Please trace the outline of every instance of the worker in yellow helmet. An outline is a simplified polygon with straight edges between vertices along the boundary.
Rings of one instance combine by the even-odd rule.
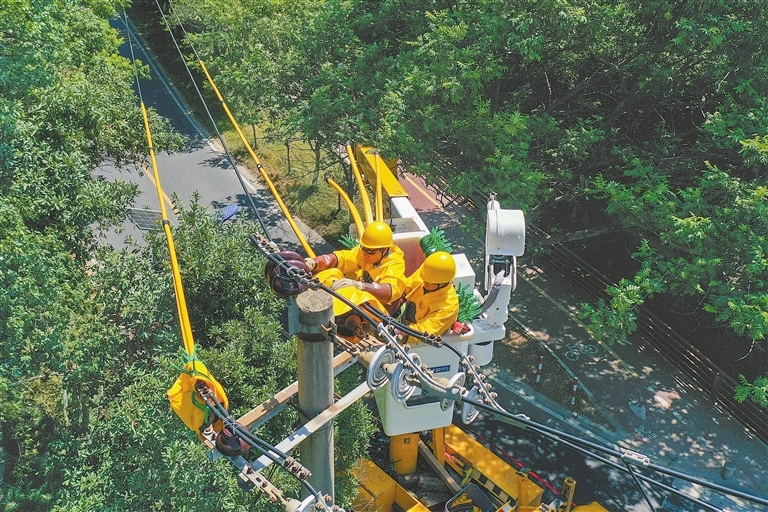
[[[422,265],[410,276],[403,296],[405,303],[401,309],[402,313],[401,320],[414,330],[430,334],[441,335],[448,331],[457,320],[459,311],[459,303],[458,296],[452,282],[456,273],[456,264],[454,259],[448,252],[438,251],[428,256]]]
[[[393,243],[393,235],[390,226],[384,222],[377,221],[369,224],[364,230],[358,246],[350,250],[341,250],[304,260],[311,272],[316,273],[321,282],[335,290],[350,286],[369,293],[378,300],[387,308],[400,299],[406,284],[404,252]]]

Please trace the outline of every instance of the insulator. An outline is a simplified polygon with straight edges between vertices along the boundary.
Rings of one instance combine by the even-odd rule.
[[[367,383],[371,390],[376,390],[382,388],[389,381],[389,377],[385,369],[385,365],[392,364],[395,360],[395,356],[392,350],[388,349],[385,345],[378,349],[376,353],[369,363],[367,375]]]
[[[248,443],[233,433],[233,429],[228,426],[224,426],[219,434],[217,435],[214,443],[217,450],[222,454],[229,457],[235,457],[240,455],[249,449],[250,447]],[[248,431],[245,427],[239,423],[235,423],[237,429],[241,429],[243,431]]]
[[[280,251],[275,254],[280,257],[284,260],[290,260],[303,261],[303,257],[297,253],[293,251]],[[269,281],[269,276],[272,271],[278,266],[278,263],[269,258],[265,266],[265,278]]]
[[[461,418],[465,425],[471,424],[475,420],[479,413],[479,411],[472,405],[470,403],[464,402],[461,409]],[[475,386],[468,391],[466,398],[470,400],[475,400],[478,390],[479,389]]]
[[[282,298],[288,298],[299,294],[307,290],[306,285],[295,280],[291,276],[287,271],[288,270],[283,264],[273,267],[272,271],[267,274],[267,278],[273,293]],[[303,260],[288,260],[285,264],[309,273],[309,269]]]
[[[394,400],[401,403],[404,403],[415,393],[416,387],[408,383],[407,378],[412,374],[412,370],[405,367],[402,363],[398,363],[392,375],[391,390],[390,388],[391,394]]]

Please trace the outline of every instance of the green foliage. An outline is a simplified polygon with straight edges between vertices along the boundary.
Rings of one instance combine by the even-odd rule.
[[[78,295],[58,281],[29,287],[55,291],[53,298],[40,297],[48,311],[55,312],[63,300],[71,309],[79,302],[77,321],[60,324],[59,346],[42,339],[49,351],[41,361],[25,358],[22,349],[2,367],[11,369],[17,380],[1,380],[3,424],[14,428],[3,433],[11,476],[7,478],[7,495],[13,497],[12,507],[52,510],[124,510],[132,507],[153,510],[208,510],[226,505],[229,509],[270,509],[270,502],[259,499],[258,493],[242,493],[232,468],[223,461],[209,462],[196,436],[188,431],[169,409],[165,392],[176,378],[172,357],[181,345],[165,240],[158,231],[147,235],[148,245],[117,253],[104,250],[82,275],[84,290]],[[192,327],[201,346],[198,356],[227,389],[232,414],[239,417],[295,380],[295,346],[276,319],[284,304],[271,293],[263,279],[263,260],[248,243],[249,226],[236,222],[220,223],[194,200],[190,206],[178,205],[180,225],[173,229],[191,316],[207,315]],[[369,411],[360,403],[339,418],[340,498],[349,502],[356,490],[349,472],[355,461],[365,453],[372,424]],[[296,415],[288,410],[261,427],[257,434],[275,444],[294,428]],[[279,472],[269,479],[290,493],[299,491],[293,478]],[[33,246],[18,244],[27,259],[39,266],[39,242]],[[3,224],[16,241],[24,241],[10,222]],[[77,268],[71,258],[62,257],[63,261]],[[55,277],[51,272],[42,271],[39,276]],[[45,480],[29,477],[46,474]],[[62,408],[63,393],[68,400]],[[24,379],[35,371],[41,374]]]
[[[91,416],[131,380],[135,362],[145,356],[133,349],[135,340],[107,315],[110,306],[100,302],[91,262],[97,246],[92,226],[108,227],[120,223],[137,190],[135,185],[92,179],[92,171],[105,157],[120,162],[135,159],[146,147],[132,89],[133,70],[127,61],[117,56],[118,38],[103,16],[115,15],[112,4],[47,1],[31,3],[24,0],[7,4],[0,12],[0,225],[0,378],[2,442],[5,455],[3,489],[8,509],[46,510],[55,505],[63,475],[57,460],[61,441],[83,435],[96,417]],[[179,138],[157,131],[166,143]]]
[[[25,226],[19,212],[0,197],[0,261],[3,271],[0,278],[0,334],[4,342],[0,347],[2,359],[6,364],[2,367],[3,377],[16,379],[38,374],[44,369],[46,360],[61,347],[65,335],[67,310],[63,303],[72,291],[71,280],[77,283],[77,268],[68,257],[62,246],[51,236],[45,236],[30,230]],[[46,351],[38,351],[39,346],[47,347]],[[40,340],[31,346],[28,340]]]
[[[768,407],[768,376],[759,376],[755,379],[754,383],[750,383],[745,376],[740,374],[739,379],[740,384],[737,385],[735,389],[735,399],[740,403],[742,403],[748,399],[764,407]]]
[[[612,345],[613,343],[626,344],[628,336],[637,330],[637,309],[644,304],[646,300],[664,289],[662,283],[653,275],[647,266],[637,272],[633,280],[622,279],[617,286],[610,286],[606,291],[611,297],[608,303],[601,297],[594,306],[586,303],[581,304],[580,318],[588,321],[587,328],[594,337]]]
[[[0,489],[5,510],[274,510],[274,504],[239,489],[233,470],[223,461],[209,462],[195,434],[189,432],[168,407],[166,392],[178,374],[169,363],[181,344],[166,243],[158,233],[149,234],[145,244],[117,252],[98,245],[91,226],[107,227],[122,222],[136,191],[135,185],[94,179],[91,171],[106,157],[119,164],[145,158],[146,142],[132,87],[134,69],[116,54],[118,38],[102,16],[115,14],[109,2],[20,1],[0,11],[0,313],[0,422],[4,472]],[[283,306],[263,282],[263,261],[248,243],[248,227],[238,223],[219,224],[195,202],[187,208],[180,204],[180,225],[174,230],[201,356],[229,391],[233,415],[249,410],[295,379],[295,347],[276,319]],[[290,411],[261,429],[259,434],[276,443],[291,429],[296,417]],[[157,150],[174,148],[182,141],[150,112]],[[269,478],[281,488],[297,493],[296,480],[279,472]],[[366,420],[359,412],[351,428]]]
[[[129,62],[117,56],[118,40],[115,30],[86,5],[49,0],[32,4],[24,0],[12,4],[0,14],[0,32],[3,64],[0,68],[0,124],[3,136],[0,145],[0,194],[22,214],[25,224],[38,231],[51,230],[80,259],[87,262],[94,247],[91,229],[96,222],[106,228],[121,221],[126,208],[137,192],[135,185],[119,181],[92,180],[91,171],[107,157],[119,164],[144,154],[146,144],[140,114],[132,89],[134,71]],[[153,121],[158,121],[156,144],[158,149],[178,147],[182,139],[168,131],[168,122],[162,122],[152,113]],[[108,3],[102,2],[99,10],[114,14]]]
[[[336,504],[348,510],[351,505],[353,499],[357,496],[359,484],[351,471],[359,464],[360,458],[367,456],[370,441],[376,431],[374,420],[370,409],[362,402],[358,401],[339,415],[334,423],[335,463],[335,483],[338,500]],[[341,395],[348,393],[361,382],[365,379],[365,370],[359,365],[345,371],[336,380],[337,392]]]
[[[247,243],[250,227],[240,222],[221,223],[198,203],[199,196],[195,193],[188,208],[174,197],[175,208],[178,212],[180,222],[185,225],[186,229],[175,231],[173,235],[184,282],[185,294],[189,303],[189,312],[197,342],[204,347],[211,345],[206,335],[213,324],[220,324],[226,320],[243,318],[248,309],[267,317],[276,315],[283,307],[282,301],[272,294],[263,278],[263,259],[255,256]],[[164,232],[157,230],[151,236],[152,258],[164,266],[169,257]]]
[[[233,510],[244,507],[254,498],[243,493],[229,473],[227,461],[210,462],[205,453],[205,449],[169,409],[164,391],[175,377],[172,372],[155,370],[137,375],[108,406],[100,410],[98,419],[85,435],[76,440],[63,440],[53,458],[63,467],[64,475],[61,493],[53,510],[124,510],[138,508],[149,510],[220,510],[223,505]]]
[[[739,141],[742,146],[741,152],[744,157],[746,165],[755,169],[757,174],[768,165],[768,139],[764,136],[757,136],[753,138]]]
[[[649,238],[634,255],[644,264],[635,281],[639,286],[646,278],[651,280],[650,294],[662,291],[701,297],[703,310],[714,315],[716,320],[727,325],[738,334],[744,334],[756,340],[762,340],[768,331],[764,309],[764,288],[768,263],[765,254],[766,238],[765,213],[765,187],[733,176],[709,164],[694,185],[676,190],[669,187],[667,179],[654,175],[653,180],[644,178],[634,189],[615,182],[597,181],[596,185],[609,199],[609,208],[628,222],[632,222],[648,230],[660,230],[652,244]]]
[[[230,99],[249,120],[268,113],[270,125],[287,134],[300,133],[331,152],[339,140],[364,140],[400,157],[405,167],[431,181],[439,174],[452,194],[477,195],[494,189],[501,199],[531,210],[544,200],[553,185],[572,183],[575,176],[619,178],[636,160],[654,162],[653,173],[688,180],[702,156],[717,150],[719,161],[740,165],[739,142],[765,131],[765,102],[758,92],[767,84],[762,69],[766,22],[758,15],[760,3],[714,4],[703,10],[679,7],[650,8],[646,2],[564,4],[552,1],[510,5],[487,1],[446,6],[409,0],[379,3],[350,0],[328,0],[319,5],[300,1],[246,4],[234,0],[222,5],[186,1],[176,6],[182,22],[195,26],[190,38],[211,64]]]

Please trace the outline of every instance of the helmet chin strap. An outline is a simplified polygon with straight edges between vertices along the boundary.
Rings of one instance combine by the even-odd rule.
[[[434,285],[437,286],[434,290],[428,290],[425,285],[423,287],[425,294],[433,293],[447,286],[450,283],[444,283],[440,284]],[[433,283],[428,283],[431,284]]]

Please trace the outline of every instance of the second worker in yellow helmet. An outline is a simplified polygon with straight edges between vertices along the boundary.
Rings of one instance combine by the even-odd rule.
[[[430,334],[441,335],[448,331],[457,320],[459,311],[459,303],[458,296],[452,282],[456,273],[456,264],[453,256],[446,252],[438,251],[428,256],[419,269],[410,276],[403,297],[405,301],[401,309],[402,313],[401,320],[414,330]]]
[[[358,246],[352,249],[335,251],[331,253],[305,259],[305,263],[313,273],[324,271],[321,280],[335,290],[347,286],[353,286],[372,295],[388,308],[402,296],[406,284],[404,255],[401,249],[394,244],[392,231],[388,223],[377,221],[368,225],[363,232]]]

